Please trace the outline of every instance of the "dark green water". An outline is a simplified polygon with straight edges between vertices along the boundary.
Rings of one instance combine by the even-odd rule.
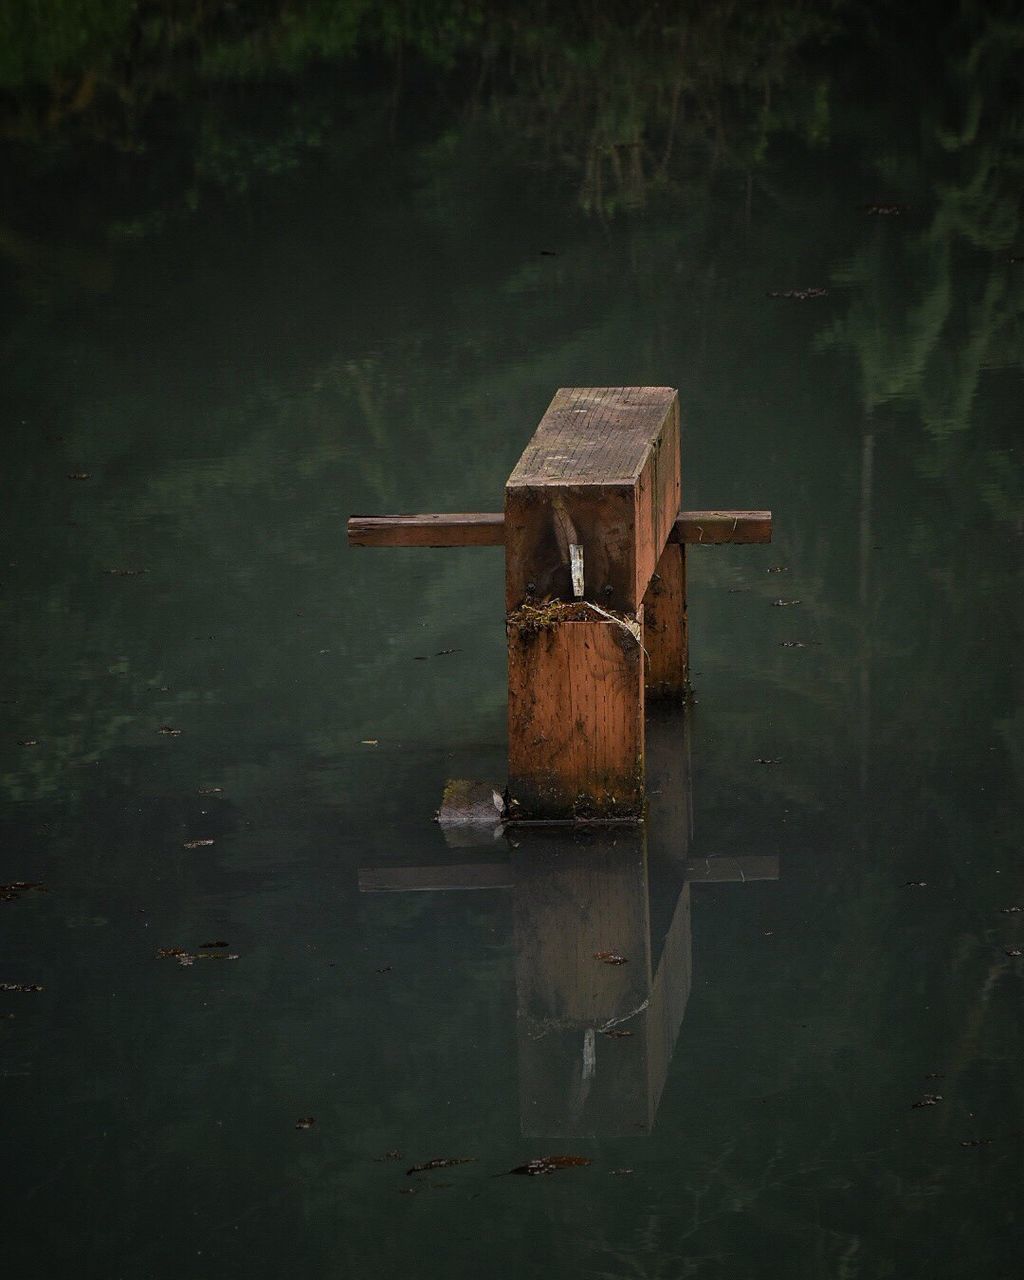
[[[714,4],[653,35],[597,7],[585,20],[478,18],[457,6],[382,44],[287,24],[182,36],[155,23],[130,75],[116,4],[107,31],[64,54],[64,81],[1,62],[5,131],[0,242],[3,486],[0,880],[44,883],[0,904],[0,982],[45,988],[0,992],[4,1272],[13,1277],[238,1277],[1007,1278],[1019,1274],[1024,1176],[1021,1003],[1024,948],[1021,415],[1024,332],[1024,108],[1016,78],[1024,27],[990,7],[965,5],[916,30],[879,31],[841,4],[815,14],[774,5],[742,21]],[[646,847],[484,842],[452,849],[431,819],[447,777],[503,781],[505,683],[501,552],[349,550],[343,530],[349,512],[499,509],[503,483],[557,385],[676,384],[684,410],[684,506],[774,509],[774,546],[694,549],[689,561],[695,704],[683,731],[661,726],[658,815]],[[360,893],[360,869],[502,864],[509,887],[466,892]],[[535,1178],[493,1175],[548,1153],[589,1157],[593,1164]],[[156,952],[221,940],[238,959],[180,965]],[[572,965],[612,928],[631,966]],[[425,1175],[404,1170],[437,1156],[476,1161]],[[600,1034],[647,999],[627,1038]]]

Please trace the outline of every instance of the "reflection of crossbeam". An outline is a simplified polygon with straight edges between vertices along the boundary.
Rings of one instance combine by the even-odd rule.
[[[511,866],[505,862],[438,866],[361,868],[358,873],[359,890],[366,893],[387,892],[444,891],[515,888],[515,882]],[[779,880],[779,857],[752,855],[736,857],[717,857],[689,861],[686,865],[686,879],[696,884]]]

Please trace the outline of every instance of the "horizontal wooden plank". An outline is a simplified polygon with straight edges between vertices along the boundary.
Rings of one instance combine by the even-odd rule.
[[[514,880],[510,866],[506,863],[446,865],[430,867],[412,866],[359,868],[358,883],[360,892],[390,892],[501,889],[513,888]]]
[[[348,519],[348,541],[351,546],[372,547],[425,547],[504,546],[504,512],[476,513],[353,516]],[[680,511],[668,540],[692,545],[743,544],[764,544],[772,541],[772,512],[768,510],[716,511]]]
[[[348,542],[354,546],[454,547],[459,546],[502,546],[504,542],[504,512],[491,513],[420,514],[410,515],[354,516],[348,519]]]

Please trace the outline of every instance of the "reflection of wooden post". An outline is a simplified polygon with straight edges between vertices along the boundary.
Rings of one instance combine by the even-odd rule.
[[[648,656],[646,690],[648,699],[684,700],[689,687],[688,636],[686,592],[686,545],[669,543],[664,548],[644,598],[644,641]]]
[[[637,637],[628,627],[597,612],[573,614],[571,621],[550,610],[541,620],[529,612],[530,601],[587,601],[642,627],[644,595],[676,521],[680,491],[678,396],[671,388],[577,388],[559,390],[507,483],[504,528],[509,645],[509,789],[524,819],[639,817],[642,811],[643,674]]]

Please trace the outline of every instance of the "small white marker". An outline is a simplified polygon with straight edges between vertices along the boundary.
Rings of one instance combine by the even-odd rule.
[[[584,597],[584,570],[583,549],[581,545],[571,543],[569,547],[573,594],[576,599]]]

